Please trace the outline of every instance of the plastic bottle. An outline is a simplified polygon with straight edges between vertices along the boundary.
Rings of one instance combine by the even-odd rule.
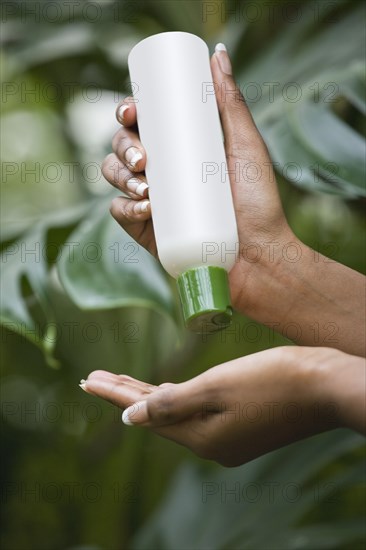
[[[128,60],[132,91],[137,111],[137,119],[141,142],[147,153],[146,176],[149,187],[152,217],[159,258],[165,270],[177,280],[186,327],[196,332],[213,331],[224,328],[230,324],[232,313],[227,275],[237,259],[238,239],[236,222],[223,142],[222,132],[209,61],[209,51],[205,42],[197,36],[186,32],[165,32],[148,37],[133,47],[129,55]]]

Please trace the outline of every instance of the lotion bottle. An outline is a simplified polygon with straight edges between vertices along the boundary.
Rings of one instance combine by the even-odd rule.
[[[128,62],[132,90],[137,112],[137,121],[141,142],[146,151],[147,159],[145,172],[148,184],[153,224],[160,263],[172,277],[176,278],[186,327],[195,332],[211,332],[227,327],[231,321],[232,311],[228,281],[228,273],[237,259],[238,245],[237,228],[219,116],[210,64],[208,47],[202,39],[195,35],[184,32],[165,32],[148,37],[136,44],[129,53]]]

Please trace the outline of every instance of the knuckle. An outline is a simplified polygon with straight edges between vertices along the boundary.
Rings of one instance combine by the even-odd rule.
[[[228,86],[225,86],[221,92],[222,104],[223,110],[228,109],[235,112],[238,111],[242,111],[243,105],[246,106],[246,101],[239,87],[235,85],[235,88],[232,84]]]
[[[113,151],[115,151],[120,138],[121,130],[120,128],[114,135],[112,139],[112,147]]]
[[[129,136],[125,135],[122,135],[119,140],[116,147],[116,153],[120,158],[124,157],[125,152],[131,145]]]
[[[235,111],[237,111],[241,112],[244,105],[246,108],[247,104],[246,101],[239,87],[235,87],[235,93],[231,95],[229,103],[230,107]]]
[[[297,353],[298,349],[298,347],[292,346],[279,346],[275,348],[274,348],[273,352],[277,358],[277,359],[280,363],[284,363],[291,362],[294,358],[298,357]]]
[[[115,134],[112,139],[112,146],[113,150],[117,152],[122,144],[125,142],[128,137],[124,128],[120,128]]]
[[[120,201],[118,198],[114,198],[111,203],[110,207],[110,211],[111,215],[115,218],[120,216],[119,215],[121,214],[121,206]]]
[[[128,180],[131,179],[132,175],[130,171],[126,168],[125,169],[124,165],[121,171],[121,183],[126,189]]]
[[[133,206],[135,203],[135,201],[130,201],[121,197],[117,197],[112,200],[110,207],[110,212],[113,218],[114,218],[122,225],[125,223],[135,222],[135,215],[133,211]]]
[[[110,173],[113,162],[113,161],[115,158],[113,154],[108,154],[103,160],[101,165],[101,169],[102,173],[105,177]]]
[[[118,381],[122,383],[126,382],[130,382],[131,381],[131,377],[127,376],[129,375],[120,374],[119,376],[118,374]]]
[[[170,421],[174,419],[175,397],[175,393],[172,388],[165,388],[160,392],[156,392],[150,404],[149,411],[150,416],[153,421],[157,421],[165,423]]]
[[[266,147],[261,136],[257,130],[249,130],[244,128],[240,133],[234,132],[228,136],[225,142],[226,153],[227,157],[241,160],[242,162],[254,161],[262,155],[266,155]]]
[[[227,145],[228,150],[233,156],[242,157],[248,154],[247,150],[258,144],[257,136],[253,136],[253,132],[248,132],[247,129],[242,128],[239,132],[233,132],[228,136]]]

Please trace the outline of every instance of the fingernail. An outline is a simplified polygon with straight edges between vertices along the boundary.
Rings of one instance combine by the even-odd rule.
[[[86,380],[82,379],[81,378],[79,385],[79,386],[82,390],[86,392],[86,390],[85,383],[86,385]]]
[[[226,47],[223,43],[218,43],[215,47],[215,52],[221,69],[225,74],[232,75],[232,68],[231,63]]]
[[[147,183],[143,182],[137,178],[131,178],[127,181],[126,185],[128,189],[128,190],[141,196],[144,196],[145,192],[145,190],[149,188],[148,187]]]
[[[147,408],[147,404],[146,400],[144,401],[140,401],[135,403],[124,410],[122,414],[122,422],[126,425],[131,426],[135,424],[144,422],[148,420]]]
[[[138,214],[140,213],[147,212],[150,207],[150,201],[149,200],[145,200],[145,201],[138,201],[134,207],[134,212]]]
[[[116,115],[117,115],[117,119],[122,125],[124,121],[124,119],[123,121],[124,113],[129,109],[129,105],[125,104],[122,104],[118,109]]]
[[[131,147],[126,150],[125,154],[125,158],[128,163],[134,168],[136,166],[137,162],[141,160],[143,157],[142,153],[136,148],[135,147]]]

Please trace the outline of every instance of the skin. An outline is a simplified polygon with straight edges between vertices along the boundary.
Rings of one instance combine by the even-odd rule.
[[[361,358],[365,353],[365,280],[362,275],[336,262],[331,262],[305,245],[294,235],[285,218],[267,148],[233,79],[230,60],[226,51],[216,51],[210,61],[225,141],[225,148],[237,221],[241,253],[229,276],[232,303],[237,310],[288,335],[288,327],[295,323],[298,328],[293,339],[299,346],[280,347],[241,358],[213,368],[186,382],[156,386],[126,376],[100,371],[93,372],[81,386],[87,392],[107,400],[124,409],[132,405],[128,412],[128,422],[148,428],[162,436],[186,446],[202,457],[214,460],[226,466],[236,466],[279,447],[319,432],[340,427],[347,427],[365,433],[365,363]],[[135,178],[146,183],[145,175],[146,153],[139,139],[136,121],[136,110],[131,98],[126,98],[117,109],[117,118],[123,125],[112,140],[113,153],[107,156],[102,167],[105,178],[126,195],[112,200],[111,211],[113,217],[132,237],[158,258],[147,188],[132,191],[128,179]],[[259,168],[259,177],[250,177],[246,168],[249,162]],[[298,261],[290,261],[284,252],[296,252]],[[309,347],[324,344],[330,347]]]
[[[273,450],[311,435],[339,427],[348,427],[365,433],[366,406],[363,387],[365,386],[365,360],[328,348],[313,348],[285,346],[250,355],[212,368],[192,379],[179,384],[163,384],[157,387],[124,375],[117,375],[104,371],[95,371],[90,374],[82,388],[89,393],[98,396],[124,409],[131,405],[130,421],[189,448],[202,458],[213,460],[227,467],[237,466]]]

